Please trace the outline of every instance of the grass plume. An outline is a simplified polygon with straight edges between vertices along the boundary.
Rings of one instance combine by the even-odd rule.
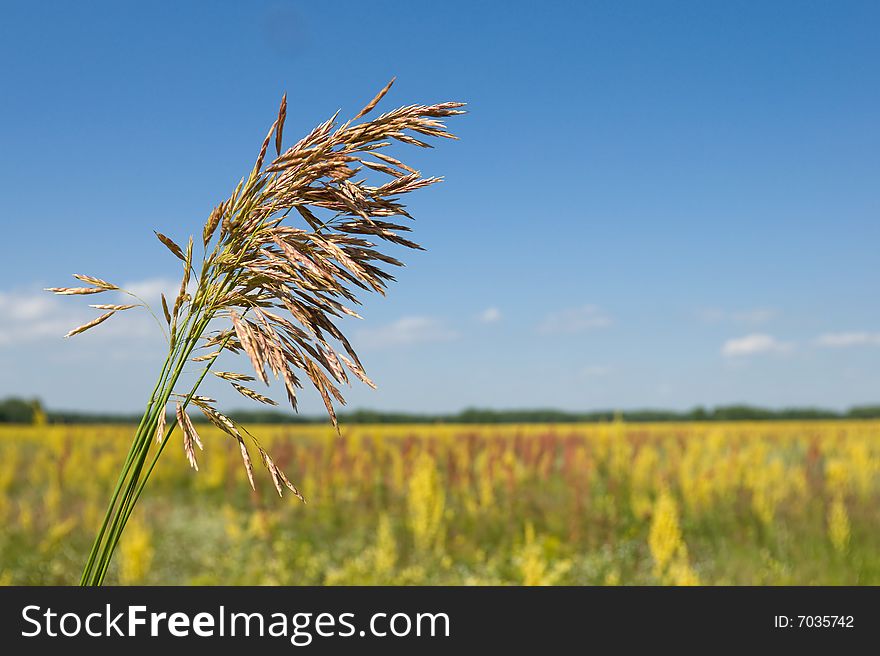
[[[405,221],[412,218],[399,197],[439,181],[382,152],[396,142],[430,148],[425,138],[456,138],[446,130],[443,119],[463,113],[461,102],[403,106],[362,122],[390,89],[393,79],[353,119],[340,124],[337,113],[286,150],[281,145],[287,110],[287,94],[251,168],[229,197],[218,203],[208,216],[201,234],[202,262],[196,260],[192,236],[183,247],[161,232],[154,234],[182,265],[181,287],[172,304],[162,294],[162,308],[169,344],[168,353],[139,425],[81,578],[82,585],[102,584],[116,546],[149,477],[176,427],[180,425],[185,453],[193,468],[198,470],[195,446],[203,447],[186,410],[193,403],[216,426],[238,442],[250,484],[255,485],[248,441],[255,448],[280,496],[285,488],[304,501],[300,492],[254,438],[214,407],[214,400],[195,394],[218,356],[225,351],[246,356],[256,378],[268,385],[270,375],[283,383],[289,403],[296,410],[298,393],[306,380],[319,392],[333,425],[337,424],[334,403],[345,404],[339,386],[349,383],[349,373],[374,388],[351,344],[333,322],[344,315],[360,317],[350,306],[358,304],[357,292],[384,292],[393,277],[383,266],[401,266],[401,262],[381,251],[382,243],[417,249],[421,247],[404,236],[411,231]],[[53,288],[47,290],[60,295],[87,295],[124,290],[97,277],[75,275],[91,287]],[[255,377],[234,372],[216,372],[242,395],[261,403],[276,404],[272,399],[240,383]],[[146,303],[91,306],[110,311],[70,332],[68,336],[84,332],[120,312]],[[188,390],[176,392],[185,364],[199,362],[202,370]],[[173,418],[166,424],[167,405],[174,405]],[[274,159],[266,160],[270,144],[274,146]],[[379,183],[370,183],[377,174],[384,177]]]

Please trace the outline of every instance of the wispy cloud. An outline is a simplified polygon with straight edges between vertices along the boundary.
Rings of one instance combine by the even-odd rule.
[[[0,347],[17,345],[53,337],[57,338],[77,325],[73,313],[62,312],[54,300],[22,292],[0,292],[0,315],[5,319],[0,326]]]
[[[543,334],[548,335],[575,334],[591,329],[609,326],[612,322],[611,318],[604,310],[594,305],[587,305],[579,307],[566,309],[549,315],[539,324],[538,331]]]
[[[458,337],[458,333],[436,318],[415,316],[404,317],[390,324],[375,328],[359,330],[356,335],[355,346],[372,349],[404,347],[420,344],[450,341]]]
[[[70,330],[98,316],[101,312],[88,308],[89,304],[100,303],[131,302],[131,298],[118,293],[109,292],[98,296],[57,297],[35,286],[0,292],[0,347],[8,347],[50,340],[58,340]],[[131,310],[115,317],[94,330],[101,332],[104,338],[137,338],[160,333],[150,316],[141,310]],[[132,283],[126,286],[150,303],[157,303],[159,292],[169,289],[169,281],[149,280]]]
[[[830,333],[819,336],[814,342],[819,346],[833,348],[840,348],[860,346],[880,346],[880,333],[862,332],[840,332],[838,333]]]
[[[772,308],[755,308],[746,310],[734,311],[729,311],[716,308],[705,308],[697,311],[697,316],[700,321],[711,324],[724,323],[735,323],[753,325],[757,325],[767,323],[778,316],[779,312]]]
[[[723,345],[721,351],[725,357],[737,357],[762,354],[779,353],[783,353],[790,352],[793,348],[793,344],[777,340],[775,337],[765,334],[755,333],[738,338],[727,340]]]
[[[0,292],[0,310],[5,318],[14,322],[31,322],[38,321],[53,312],[54,308],[53,299],[49,298],[47,294],[40,296],[23,293],[6,293]]]
[[[54,297],[38,288],[12,291],[0,291],[0,317],[4,318],[0,326],[0,346],[12,346],[39,341],[49,338],[59,338],[72,328],[88,320],[87,307],[66,307],[62,300]]]
[[[479,314],[477,318],[479,322],[484,323],[494,323],[500,321],[502,318],[502,314],[498,308],[494,307],[489,307]]]

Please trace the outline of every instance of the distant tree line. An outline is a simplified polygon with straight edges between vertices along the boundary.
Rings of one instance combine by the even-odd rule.
[[[360,410],[339,413],[340,422],[350,424],[383,423],[391,424],[416,423],[492,424],[517,423],[580,423],[609,422],[618,417],[627,422],[736,421],[761,420],[813,420],[849,418],[864,419],[880,419],[880,405],[854,407],[842,412],[814,407],[773,409],[744,405],[731,405],[712,408],[697,407],[686,411],[651,409],[616,411],[609,410],[586,412],[574,412],[551,409],[500,410],[471,408],[452,414],[429,414]],[[8,398],[0,401],[0,423],[35,423],[39,418],[46,417],[50,423],[63,424],[104,423],[138,423],[139,415],[127,414],[44,411],[39,401],[35,399]],[[231,411],[230,417],[245,423],[290,424],[323,424],[328,420],[323,416],[308,416],[267,410]],[[194,421],[201,419],[200,413],[193,413]]]
[[[29,400],[18,398],[7,398],[0,401],[0,423],[25,423],[30,424],[34,422],[37,413],[41,407],[38,400],[34,399]]]

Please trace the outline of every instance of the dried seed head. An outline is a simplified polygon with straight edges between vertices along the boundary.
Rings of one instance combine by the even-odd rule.
[[[352,308],[360,290],[382,293],[394,277],[384,268],[403,265],[382,250],[387,243],[418,250],[422,247],[405,237],[411,229],[396,217],[412,218],[400,197],[440,181],[438,177],[422,177],[419,171],[385,152],[395,142],[428,148],[428,138],[454,138],[441,119],[462,114],[461,103],[403,106],[359,123],[388,93],[394,78],[352,120],[339,124],[335,114],[285,151],[281,149],[287,110],[286,94],[282,99],[277,116],[261,146],[256,163],[230,196],[211,211],[202,232],[205,255],[199,274],[193,267],[193,242],[191,237],[185,250],[158,231],[155,236],[184,264],[183,279],[172,309],[162,294],[163,314],[170,327],[172,357],[212,364],[221,352],[246,353],[258,379],[268,384],[267,365],[275,377],[283,380],[290,405],[297,410],[297,391],[302,385],[296,374],[302,372],[321,396],[332,423],[339,428],[333,404],[346,402],[336,385],[349,382],[349,372],[369,386],[374,387],[347,338],[333,322],[344,316],[360,317]],[[214,408],[213,400],[192,393],[184,398],[196,404],[212,423],[238,441],[248,477],[253,488],[252,464],[237,424]],[[182,404],[175,405],[187,459],[196,470],[195,447],[203,445]],[[275,405],[274,401],[239,383],[253,380],[252,376],[229,372],[214,372],[243,395],[258,402]],[[49,289],[67,295],[100,293],[118,287],[98,278],[76,275],[93,287]],[[279,495],[284,487],[303,497],[254,439]],[[116,312],[134,305],[95,305],[110,312],[68,334],[73,335],[101,323]],[[230,317],[230,328],[204,334],[213,320]],[[273,134],[276,157],[263,166]],[[166,440],[164,418],[159,417],[156,438]],[[198,341],[212,353],[190,357]],[[198,284],[191,298],[187,291],[191,276],[197,276]]]
[[[374,109],[376,106],[388,92],[395,81],[397,77],[393,77],[380,92],[356,115],[355,120],[364,116]]]
[[[43,291],[48,291],[60,295],[83,295],[101,293],[109,290],[108,289],[99,287],[79,288],[59,288],[56,287],[52,288],[47,288]]]
[[[79,274],[73,274],[73,277],[82,281],[107,290],[118,290],[119,287],[102,279],[90,276]]]
[[[164,317],[168,325],[170,325],[172,321],[166,297],[165,297],[164,293],[160,293],[161,301]]]
[[[255,490],[253,467],[248,451],[243,439],[240,436],[238,439],[241,455],[246,471],[249,482],[252,489]]]
[[[371,154],[377,158],[378,158],[391,165],[402,169],[410,173],[418,175],[418,171],[408,166],[402,162],[386,154],[375,152]],[[400,177],[396,173],[394,177]]]
[[[255,486],[253,474],[253,466],[247,448],[241,435],[235,424],[232,420],[215,409],[210,404],[213,400],[195,396],[191,398],[212,424],[232,437],[238,442],[242,459],[251,486],[255,491]]]
[[[93,327],[98,325],[108,319],[115,314],[115,311],[111,311],[99,317],[68,332],[64,337],[68,338],[81,333]]]
[[[203,245],[206,246],[210,241],[220,222],[226,203],[221,203],[217,206],[216,206],[210,215],[203,229]]]
[[[188,415],[184,410],[179,401],[176,405],[176,414],[178,423],[181,427],[185,454],[192,468],[198,471],[198,466],[195,455],[194,447],[194,443],[198,445],[200,449],[203,449],[201,441]]]
[[[268,379],[266,375],[261,356],[257,351],[255,342],[256,337],[247,322],[242,322],[236,312],[232,309],[230,316],[235,332],[242,347],[250,359],[255,372],[264,383],[268,385]]]
[[[259,451],[263,463],[269,472],[279,496],[283,496],[283,488],[286,487],[298,498],[305,503],[305,499],[295,486],[291,482],[262,448],[258,446]]]
[[[201,362],[215,359],[217,357],[220,355],[220,351],[216,351],[214,352],[191,358],[191,361],[196,362]]]
[[[280,155],[281,151],[283,130],[286,117],[287,105],[287,94],[284,92],[280,105],[278,118],[276,122],[276,141],[275,139],[276,154]]]
[[[351,360],[344,355],[338,354],[339,359],[343,361],[348,368],[354,373],[357,378],[373,389],[377,389],[375,383],[366,375],[361,366]]]
[[[162,443],[164,439],[164,435],[166,423],[166,414],[165,407],[164,404],[159,413],[156,434],[155,436],[157,443]]]
[[[233,382],[232,386],[241,394],[246,397],[264,404],[276,406],[278,404],[273,400],[260,394],[253,390]]]
[[[166,236],[161,233],[154,231],[158,239],[177,257],[181,260],[185,262],[185,258],[182,249],[172,240]]]
[[[107,310],[122,311],[133,308],[139,306],[136,304],[126,304],[122,305],[110,304],[93,304],[88,306],[97,309]]]
[[[216,376],[225,380],[232,381],[253,381],[254,377],[244,374],[232,372],[218,371],[211,372]]]

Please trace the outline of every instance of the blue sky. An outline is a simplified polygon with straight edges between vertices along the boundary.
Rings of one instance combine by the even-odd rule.
[[[69,283],[73,271],[93,274],[150,292],[175,285],[177,266],[151,234],[154,228],[185,240],[246,171],[285,91],[290,95],[286,136],[292,140],[335,112],[354,114],[393,74],[399,79],[383,105],[463,99],[471,112],[451,124],[462,139],[427,152],[398,151],[428,174],[445,175],[445,183],[411,197],[417,238],[429,250],[411,255],[387,298],[366,298],[363,321],[346,326],[379,390],[348,389],[351,407],[453,412],[466,406],[591,408],[686,407],[740,402],[838,407],[880,401],[880,220],[880,39],[880,5],[872,2],[728,2],[420,3],[190,2],[184,3],[4,2],[0,34],[0,176],[3,188],[0,303],[0,394],[37,395],[54,408],[136,410],[143,405],[161,360],[162,337],[145,317],[121,318],[69,341],[60,336],[89,313],[82,299],[52,298],[39,289]],[[211,387],[225,406],[245,407],[248,402]],[[307,392],[302,409],[319,413],[321,400]]]

